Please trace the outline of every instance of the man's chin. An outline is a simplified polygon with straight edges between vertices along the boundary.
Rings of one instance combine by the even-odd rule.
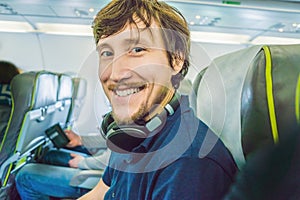
[[[123,125],[132,124],[133,122],[133,118],[132,120],[131,116],[127,116],[129,115],[125,116],[119,115],[115,113],[113,113],[113,117],[115,121],[118,125]]]
[[[139,108],[135,109],[130,109],[122,107],[116,108],[113,111],[112,115],[115,121],[118,125],[125,125],[132,124],[136,121],[142,118],[145,114],[146,107],[143,105],[139,106],[138,104],[135,105]]]

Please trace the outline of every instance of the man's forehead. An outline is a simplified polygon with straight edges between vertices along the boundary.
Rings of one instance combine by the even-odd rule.
[[[145,28],[145,27],[142,28],[131,25],[126,27],[122,30],[114,34],[107,37],[104,36],[104,37],[100,39],[97,46],[101,46],[103,44],[112,43],[116,41],[122,41],[130,43],[136,43],[141,42],[150,43],[154,43],[161,38],[161,29],[157,27],[149,27]]]

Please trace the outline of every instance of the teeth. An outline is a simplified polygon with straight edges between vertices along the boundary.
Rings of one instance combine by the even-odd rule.
[[[116,90],[115,92],[118,96],[122,97],[127,96],[138,92],[141,90],[138,88],[130,88],[132,89],[120,90]]]

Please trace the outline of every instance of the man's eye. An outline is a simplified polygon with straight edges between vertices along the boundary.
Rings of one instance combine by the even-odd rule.
[[[145,48],[139,47],[136,47],[132,48],[133,49],[129,52],[135,54],[137,53],[141,53],[139,52],[145,51]]]
[[[103,51],[103,53],[102,51],[100,55],[104,57],[108,57],[113,55],[113,53],[109,51]]]

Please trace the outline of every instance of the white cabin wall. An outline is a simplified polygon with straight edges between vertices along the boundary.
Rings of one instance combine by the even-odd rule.
[[[46,70],[58,72],[78,72],[83,62],[95,48],[93,37],[79,36],[70,36],[56,35],[28,33],[6,33],[0,32],[0,59],[12,62],[25,71],[36,70]]]
[[[44,34],[40,36],[41,43],[45,64],[45,69],[51,71],[53,70],[59,72],[78,72],[83,64],[85,59],[89,56],[90,52],[97,48],[94,42],[93,37],[77,36],[70,36],[50,35]]]
[[[26,70],[42,69],[43,64],[40,47],[37,38],[35,34],[26,33],[8,33],[0,32],[0,59],[9,61],[13,63],[23,70],[28,71]]]

